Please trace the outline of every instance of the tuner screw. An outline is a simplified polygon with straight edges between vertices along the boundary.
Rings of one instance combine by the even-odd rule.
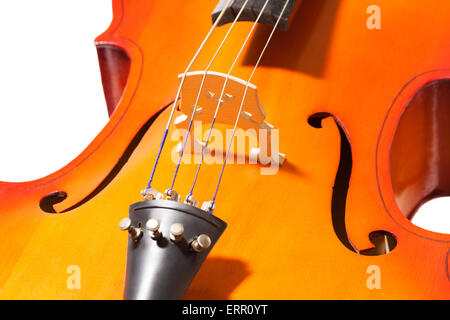
[[[167,189],[165,192],[165,193],[167,197],[166,199],[168,200],[175,201],[180,201],[181,197],[174,189]]]
[[[180,223],[176,223],[171,225],[169,230],[170,234],[170,238],[173,242],[177,242],[176,243],[181,241],[184,231],[184,226]]]
[[[212,201],[204,201],[201,207],[202,210],[207,212],[211,214],[214,212],[215,208],[215,203]]]
[[[191,247],[195,252],[199,253],[210,247],[211,243],[211,240],[209,236],[205,234],[201,234],[195,238],[194,239],[191,243]]]
[[[142,236],[142,230],[133,226],[132,227],[131,220],[128,218],[124,218],[119,222],[119,226],[120,230],[124,231],[128,231],[129,234],[132,240],[136,242],[139,241]]]
[[[185,200],[185,203],[192,206],[197,207],[199,203],[195,198],[193,195],[188,195]]]
[[[149,232],[150,235],[152,239],[156,240],[160,238],[162,233],[159,230],[160,226],[160,222],[156,219],[152,218],[153,219],[149,219],[146,223],[146,228]]]
[[[163,199],[163,195],[155,189],[151,188],[147,188],[147,189],[141,191],[141,194],[144,200],[159,200]]]

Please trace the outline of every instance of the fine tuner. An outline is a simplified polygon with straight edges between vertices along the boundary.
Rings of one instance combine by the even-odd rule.
[[[128,231],[131,239],[135,242],[139,242],[141,239],[144,233],[140,226],[132,226],[132,221],[128,218],[123,218],[119,223],[120,230],[124,231]],[[211,246],[211,240],[209,236],[205,234],[200,234],[194,237],[189,243],[190,243],[189,247],[194,251],[199,253]],[[146,221],[145,227],[151,239],[158,241],[162,235],[160,228],[160,222],[156,219],[152,218]],[[170,225],[169,232],[169,237],[171,241],[175,243],[179,243],[183,239],[184,229],[183,224],[179,223],[175,223]]]

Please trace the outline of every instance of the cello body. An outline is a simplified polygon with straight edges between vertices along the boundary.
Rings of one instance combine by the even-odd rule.
[[[419,206],[431,198],[450,194],[449,144],[450,100],[450,26],[447,19],[450,5],[446,0],[432,1],[425,6],[422,1],[378,0],[382,15],[382,29],[372,30],[366,26],[367,9],[374,1],[358,0],[305,0],[300,3],[287,31],[276,33],[252,81],[258,88],[259,99],[267,114],[267,120],[279,129],[280,150],[288,158],[275,175],[261,175],[259,164],[234,164],[227,167],[214,215],[228,223],[228,228],[213,249],[185,295],[186,299],[450,299],[450,235],[427,231],[412,224],[410,220]],[[20,183],[0,182],[0,299],[122,299],[125,270],[127,237],[117,229],[117,222],[128,213],[129,205],[138,201],[154,160],[178,85],[177,75],[182,72],[211,26],[211,14],[216,3],[199,0],[181,1],[144,0],[136,1],[113,0],[114,17],[110,27],[96,39],[106,97],[111,117],[108,124],[79,156],[62,169],[42,179]],[[233,72],[234,76],[244,79],[248,77],[271,29],[260,24]],[[239,22],[213,65],[214,71],[225,73],[250,29],[251,22]],[[161,191],[167,188],[174,170],[171,154],[179,140],[172,138],[162,155],[153,186]],[[202,167],[195,195],[201,201],[210,200],[220,169],[218,164]],[[193,66],[193,70],[203,70],[227,29],[226,25],[218,28]],[[186,195],[196,169],[196,165],[184,165],[176,183],[178,193]],[[81,273],[80,288],[69,288],[68,283],[74,265]],[[376,272],[378,285],[370,285]]]

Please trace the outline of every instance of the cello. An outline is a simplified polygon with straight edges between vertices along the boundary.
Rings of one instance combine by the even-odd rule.
[[[188,273],[181,288],[175,288],[176,298],[205,299],[450,299],[450,236],[418,228],[410,220],[424,201],[450,194],[449,152],[450,50],[448,16],[449,1],[437,0],[424,6],[422,1],[376,0],[382,14],[382,27],[369,28],[367,11],[373,1],[331,0],[250,0],[207,2],[203,1],[113,0],[114,21],[96,41],[110,121],[79,156],[57,172],[35,181],[19,183],[0,182],[0,254],[0,299],[121,299],[124,283],[142,293],[129,292],[130,298],[173,297],[153,290],[168,286],[169,276],[154,280],[154,267],[171,270],[179,261],[152,256],[152,252],[190,248],[185,258],[198,264]],[[244,148],[243,154],[229,155],[237,128],[258,132],[255,148]],[[190,231],[203,223],[216,226],[204,243]],[[198,219],[174,225],[163,220],[175,212]],[[219,132],[231,132],[231,139],[222,143]],[[138,222],[135,214],[139,208],[147,215]],[[195,136],[196,119],[203,121]],[[81,276],[72,284],[74,270]],[[144,288],[134,288],[138,281]]]

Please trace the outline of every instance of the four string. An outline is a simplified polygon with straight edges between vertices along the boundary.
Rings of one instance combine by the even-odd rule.
[[[227,32],[220,45],[213,56],[208,65],[202,78],[201,84],[197,96],[195,103],[193,107],[185,137],[184,138],[183,144],[175,171],[172,181],[172,183],[167,193],[168,193],[173,189],[178,172],[182,159],[186,145],[188,140],[188,136],[191,129],[194,118],[201,94],[205,81],[208,72],[211,66],[215,60],[218,54],[222,48],[232,30],[233,30],[234,26],[240,17],[246,6],[249,0],[246,0]]]
[[[199,55],[205,45],[224,15],[226,11],[231,5],[234,0],[228,0],[222,11],[211,28],[206,36],[192,59],[186,69],[182,76],[178,90],[175,98],[173,104],[169,118],[164,131],[163,136],[157,156],[147,185],[146,189],[150,189],[156,170],[161,154],[163,148],[166,141],[170,125],[172,121],[173,117],[184,83],[187,74]]]
[[[203,147],[204,148],[197,169],[192,186],[191,187],[189,194],[187,197],[188,199],[192,197],[194,188],[198,179],[198,177],[204,158],[209,142],[211,138],[212,130],[216,121],[219,109],[222,104],[222,101],[228,81],[232,71],[234,68],[239,58],[252,34],[264,11],[266,7],[270,0],[266,0],[263,7],[261,9],[257,18],[253,24],[251,29],[246,38],[238,53],[229,70],[225,78],[224,84],[222,88],[220,96],[215,111],[208,134],[208,136]]]
[[[220,108],[223,103],[222,99],[225,93],[228,81],[234,68],[254,31],[254,30],[270,0],[266,0],[251,28],[246,38],[232,64],[225,78],[221,92],[209,130],[207,138],[203,146],[203,150],[201,156],[193,182],[188,195],[186,201],[192,200],[194,190],[204,158],[217,116]],[[212,200],[208,206],[207,211],[212,212],[215,206],[215,202],[226,164],[236,131],[250,83],[273,36],[285,11],[290,0],[286,0],[281,12],[261,52],[249,78],[246,82],[244,93],[234,125],[230,141],[227,147],[226,154]],[[192,107],[192,111],[186,133],[175,170],[171,185],[166,193],[168,196],[173,189],[182,160],[183,155],[196,111],[204,84],[209,70],[234,27],[235,24],[239,19],[249,0],[246,0],[239,11],[218,48],[209,62],[202,79],[195,103]],[[181,81],[163,136],[161,143],[149,181],[146,189],[150,189],[162,150],[166,140],[180,94],[187,74],[216,27],[224,15],[225,11],[229,8],[233,0],[229,0],[220,14],[191,61],[182,76]]]

